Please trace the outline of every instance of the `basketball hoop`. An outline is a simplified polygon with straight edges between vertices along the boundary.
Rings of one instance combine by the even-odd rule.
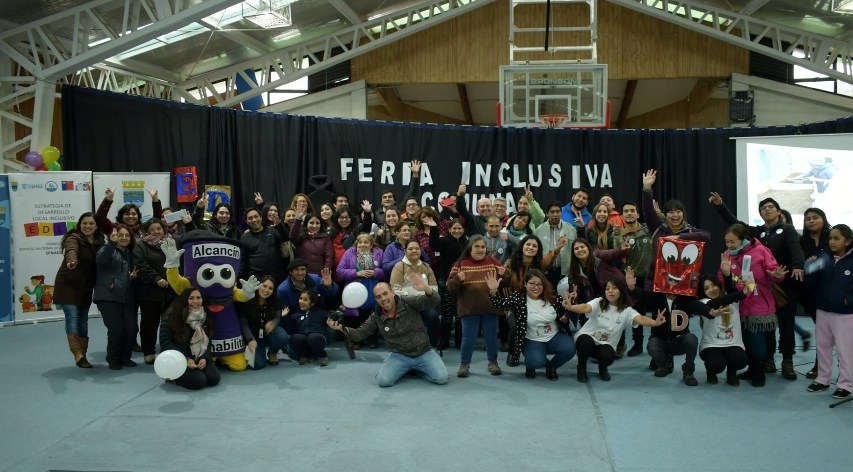
[[[555,129],[560,127],[569,120],[569,114],[543,114],[539,116],[539,121],[544,124],[545,124],[545,128]]]

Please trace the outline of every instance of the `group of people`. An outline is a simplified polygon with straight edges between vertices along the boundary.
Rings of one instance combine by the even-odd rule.
[[[782,378],[793,380],[797,304],[815,319],[817,354],[808,391],[829,389],[833,346],[838,352],[840,373],[833,396],[846,399],[851,391],[853,336],[850,271],[853,234],[847,225],[831,226],[820,208],[807,209],[801,237],[777,202],[770,197],[758,203],[763,225],[751,226],[739,221],[716,192],[708,199],[729,226],[722,236],[726,247],[716,272],[701,275],[698,289],[689,286],[701,266],[702,243],[710,241],[710,233],[688,223],[684,204],[672,198],[659,207],[652,195],[657,172],[644,172],[641,203],[626,201],[619,208],[608,193],[590,208],[591,191],[575,189],[569,203],[537,203],[529,186],[518,199],[518,212],[509,216],[505,200],[479,199],[474,214],[463,203],[465,184],[440,202],[441,208],[421,207],[416,193],[420,163],[413,160],[411,184],[399,207],[393,191],[382,192],[378,210],[367,199],[355,205],[343,193],[316,207],[309,194],[297,193],[285,209],[255,193],[255,205],[243,212],[244,231],[235,221],[235,211],[226,203],[216,203],[206,221],[207,197],[199,199],[194,215],[169,224],[155,191],[150,191],[154,217],[141,223],[139,208],[130,203],[119,209],[114,222],[108,216],[114,193],[109,188],[97,212],[82,215],[76,227],[63,238],[64,259],[56,278],[56,302],[64,307],[69,347],[79,368],[89,368],[87,322],[89,305],[96,303],[107,328],[107,363],[112,370],[136,366],[131,356],[138,332],[145,363],[154,363],[159,329],[160,350],[177,349],[186,355],[188,370],[176,383],[191,389],[217,384],[216,355],[207,349],[213,327],[202,308],[209,306],[200,288],[174,283],[179,264],[172,251],[192,229],[239,242],[242,252],[234,295],[250,367],[276,365],[282,352],[302,364],[328,365],[327,345],[338,335],[354,349],[375,348],[381,335],[391,352],[380,367],[378,384],[390,387],[410,370],[437,384],[447,383],[448,371],[436,352],[455,344],[460,349],[459,378],[470,377],[475,340],[483,335],[489,375],[502,375],[498,352],[507,351],[506,365],[525,364],[525,377],[533,379],[542,368],[547,379],[558,380],[558,370],[577,355],[577,381],[588,382],[587,364],[592,358],[602,382],[612,379],[608,369],[616,359],[648,352],[655,377],[672,374],[675,356],[684,356],[681,372],[685,385],[697,386],[694,361],[698,351],[711,384],[725,371],[726,384],[737,386],[742,379],[762,388],[768,373],[776,372],[777,329]],[[349,284],[361,284],[370,295],[361,306],[342,307],[342,295]],[[690,317],[700,318],[701,339],[689,330]],[[675,263],[688,267],[686,279],[672,271]],[[624,332],[630,325],[633,346],[628,350]],[[644,350],[644,327],[651,327],[648,343]]]

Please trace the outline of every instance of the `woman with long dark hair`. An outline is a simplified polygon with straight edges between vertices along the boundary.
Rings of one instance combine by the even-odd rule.
[[[717,375],[726,370],[726,384],[736,387],[740,384],[736,372],[747,365],[747,356],[743,340],[739,304],[746,296],[742,291],[737,291],[734,284],[728,283],[730,293],[725,289],[721,280],[715,276],[703,275],[699,277],[698,298],[713,309],[726,307],[710,320],[700,317],[700,324],[702,328],[702,338],[699,345],[699,354],[705,365],[708,384],[718,384]],[[724,252],[720,267],[725,274],[731,271],[731,260]]]
[[[818,256],[823,252],[828,252],[829,233],[832,227],[828,221],[825,212],[818,208],[808,208],[804,213],[803,233],[800,238],[800,245],[803,250],[805,259]],[[816,322],[816,307],[817,301],[813,290],[801,290],[799,300],[805,312]],[[806,373],[806,377],[812,379],[816,378],[818,373],[818,362],[816,353],[814,366]],[[813,283],[808,279],[816,277],[816,274],[806,272],[805,277],[805,284]]]
[[[501,282],[494,274],[486,274],[486,282],[490,291],[491,302],[495,307],[511,311],[516,319],[517,327],[512,333],[510,341],[510,355],[517,359],[523,352],[526,368],[525,376],[529,379],[536,378],[536,369],[545,367],[548,380],[558,380],[557,369],[573,358],[576,352],[575,345],[566,327],[568,320],[568,311],[562,306],[563,298],[558,295],[541,270],[533,268],[528,270],[522,280],[524,288],[513,292],[507,297],[501,296],[498,289]],[[548,359],[550,353],[553,357]]]
[[[175,384],[191,390],[198,390],[207,386],[214,386],[218,384],[221,378],[219,371],[212,360],[208,349],[213,326],[208,322],[204,306],[203,294],[196,287],[189,287],[183,291],[164,314],[161,320],[160,341],[161,351],[176,350],[182,353],[187,359],[187,368],[183,375],[174,380]]]
[[[439,233],[434,231],[430,232],[431,246],[440,254],[439,261],[439,269],[436,274],[441,304],[441,320],[438,350],[446,349],[450,343],[450,333],[454,330],[454,343],[457,348],[461,346],[461,325],[458,321],[457,314],[457,301],[455,295],[449,292],[447,288],[447,281],[454,262],[459,259],[468,242],[468,238],[464,233],[465,229],[462,221],[457,218],[450,221],[448,228],[448,235],[439,237]]]
[[[105,243],[105,239],[92,212],[86,212],[81,215],[76,226],[63,237],[60,244],[63,254],[63,260],[56,275],[54,285],[54,303],[60,305],[65,315],[65,328],[68,344],[77,366],[81,368],[91,368],[92,364],[86,358],[89,340],[88,333],[88,315],[92,300],[92,295],[96,280],[97,271],[95,262],[98,251]]]
[[[197,228],[206,230],[227,238],[235,240],[239,240],[243,233],[235,223],[234,214],[230,204],[223,202],[216,204],[212,211],[210,220],[204,222],[204,212],[210,197],[206,194],[198,200],[193,218],[194,223]]]
[[[165,231],[161,221],[153,218],[145,223],[142,228],[142,234],[133,250],[133,264],[138,272],[136,287],[136,300],[140,307],[140,332],[141,346],[146,364],[153,364],[155,360],[157,333],[161,315],[175,297],[175,293],[171,288],[166,278],[166,270],[164,266],[166,258],[161,249],[161,244],[165,241],[173,238]]]
[[[271,365],[278,365],[279,361],[277,355],[279,351],[288,347],[289,336],[280,325],[281,315],[276,295],[276,281],[272,276],[266,275],[259,278],[260,284],[256,292],[256,296],[244,303],[237,304],[241,330],[248,349],[254,356],[253,369],[258,370],[264,368],[268,362]]]
[[[290,241],[293,245],[295,257],[304,259],[307,263],[308,273],[319,274],[326,267],[331,270],[335,268],[335,260],[333,243],[324,230],[322,221],[318,215],[310,213],[304,216],[304,220],[297,215],[290,228]]]
[[[115,195],[115,189],[108,187],[105,191],[105,196],[98,208],[95,217],[98,220],[101,230],[106,236],[110,235],[115,224],[123,224],[130,230],[132,235],[136,237],[141,235],[142,218],[142,214],[138,206],[132,203],[125,204],[117,212],[115,223],[107,217]],[[149,188],[148,192],[152,200],[152,204],[153,218],[159,218],[162,212],[162,203],[159,199],[157,190]]]
[[[606,282],[602,296],[591,300],[587,303],[575,304],[578,294],[576,290],[571,293],[566,303],[566,309],[572,313],[586,314],[589,319],[575,335],[575,340],[578,356],[577,381],[583,383],[588,383],[587,362],[590,356],[598,361],[600,379],[604,381],[612,380],[607,368],[614,362],[616,347],[619,339],[628,325],[659,326],[667,321],[662,310],[654,320],[639,313],[631,307],[626,284],[623,280],[615,278]]]

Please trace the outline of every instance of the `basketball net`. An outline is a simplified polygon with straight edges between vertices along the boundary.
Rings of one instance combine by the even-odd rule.
[[[565,114],[543,114],[539,116],[540,120],[545,126],[545,128],[553,129],[562,127],[569,119],[569,115]]]

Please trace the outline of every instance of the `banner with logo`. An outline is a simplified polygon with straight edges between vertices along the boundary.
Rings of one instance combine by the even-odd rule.
[[[8,176],[4,174],[0,174],[0,322],[10,322],[14,320],[14,308],[12,300],[12,279],[10,219],[11,213],[9,198]]]
[[[114,192],[114,200],[107,217],[112,221],[115,221],[118,210],[123,206],[130,203],[134,204],[141,210],[140,221],[145,222],[153,216],[152,203],[150,191],[155,189],[164,209],[170,206],[171,173],[111,173],[95,172],[93,176],[95,203],[95,209],[101,204],[107,188],[112,188]]]
[[[92,177],[90,172],[25,172],[8,174],[12,221],[13,254],[15,263],[14,290],[15,321],[63,317],[61,309],[53,303],[54,282],[56,273],[63,257],[60,244],[63,236],[76,226],[81,214],[92,210]]]

